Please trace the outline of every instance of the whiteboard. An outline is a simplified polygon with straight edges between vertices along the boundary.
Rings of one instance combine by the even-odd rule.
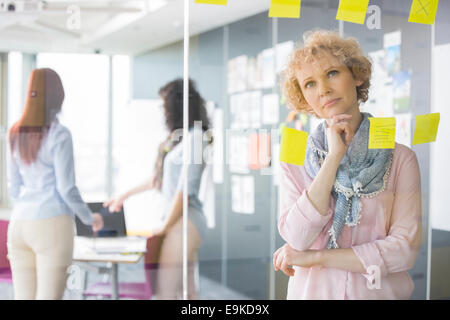
[[[433,53],[433,61],[432,84],[432,103],[431,112],[440,112],[440,121],[436,141],[431,143],[430,172],[430,208],[431,228],[450,231],[450,207],[445,200],[450,196],[450,168],[448,165],[450,158],[450,144],[448,138],[450,135],[450,91],[448,87],[450,82],[450,63],[448,59],[450,55],[450,44],[435,46]]]

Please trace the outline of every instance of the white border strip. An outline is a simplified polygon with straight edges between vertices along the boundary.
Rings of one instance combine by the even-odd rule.
[[[429,201],[428,212],[428,217],[427,226],[428,231],[427,236],[428,234],[427,253],[427,267],[426,290],[426,300],[430,300],[431,275],[431,268],[432,240],[431,211],[431,204]],[[434,93],[433,95],[434,90],[433,85],[434,87],[434,71],[435,65],[434,67],[435,29],[435,23],[431,27],[431,66],[430,89],[431,89],[430,94],[430,102],[431,108],[430,112],[433,112],[434,104]],[[431,165],[433,149],[430,145],[430,153],[429,162]],[[428,170],[428,174],[430,178],[431,176],[430,167]]]
[[[183,300],[188,300],[187,263],[187,241],[188,205],[188,180],[187,169],[189,145],[188,133],[189,127],[188,117],[189,103],[189,5],[190,7],[189,0],[184,0],[184,77],[183,100],[183,161],[185,169],[182,173],[184,175],[183,198]]]

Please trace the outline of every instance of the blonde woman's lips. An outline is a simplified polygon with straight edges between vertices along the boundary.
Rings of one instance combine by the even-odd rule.
[[[329,101],[325,103],[324,108],[330,107],[334,105],[339,99],[340,101],[340,98],[336,98],[336,99],[329,100]]]

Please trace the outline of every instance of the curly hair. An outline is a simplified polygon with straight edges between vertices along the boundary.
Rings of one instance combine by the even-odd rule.
[[[163,104],[167,129],[171,132],[177,129],[183,128],[183,79],[179,78],[166,84],[159,90],[159,94],[163,100]],[[208,118],[204,100],[199,93],[196,88],[195,82],[189,78],[189,128],[194,127],[194,121],[202,121],[202,129],[205,131],[209,129],[210,123]]]
[[[296,76],[296,72],[301,68],[302,63],[308,63],[320,57],[323,53],[328,53],[335,57],[342,63],[347,66],[355,80],[359,80],[363,82],[357,89],[357,102],[365,102],[368,98],[370,84],[372,63],[364,54],[356,39],[354,38],[343,38],[336,32],[324,30],[307,31],[303,36],[304,44],[297,47],[291,55],[288,62],[287,67],[283,74],[281,85],[283,94],[285,95],[287,105],[301,112],[311,114],[317,116],[311,107],[309,106],[304,97]]]

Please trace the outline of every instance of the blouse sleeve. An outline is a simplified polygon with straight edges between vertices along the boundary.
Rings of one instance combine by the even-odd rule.
[[[14,202],[17,199],[19,195],[21,190],[21,186],[23,185],[23,181],[20,173],[19,168],[14,158],[13,159],[13,154],[8,143],[8,152],[7,159],[8,167],[7,176],[9,195]]]
[[[68,130],[61,130],[56,134],[55,143],[52,148],[52,154],[54,161],[54,167],[56,179],[56,186],[58,191],[62,198],[73,212],[77,215],[84,224],[91,225],[93,220],[92,212],[83,200],[77,187],[75,181],[75,173],[73,153],[73,146],[71,134]]]
[[[395,181],[394,192],[394,199],[388,235],[386,238],[363,244],[353,246],[352,248],[361,261],[366,271],[371,266],[379,266],[382,277],[390,273],[394,273],[408,270],[413,268],[419,252],[421,243],[421,186],[419,165],[415,153],[411,152],[398,166],[400,169]],[[369,272],[363,276],[370,277]]]
[[[330,202],[327,215],[321,215],[311,202],[307,194],[305,182],[301,175],[294,173],[292,165],[280,161],[281,170],[280,197],[280,217],[278,223],[278,229],[282,238],[292,247],[297,250],[305,250],[310,248],[320,234],[322,230],[330,220],[333,214],[333,204],[330,197]]]

